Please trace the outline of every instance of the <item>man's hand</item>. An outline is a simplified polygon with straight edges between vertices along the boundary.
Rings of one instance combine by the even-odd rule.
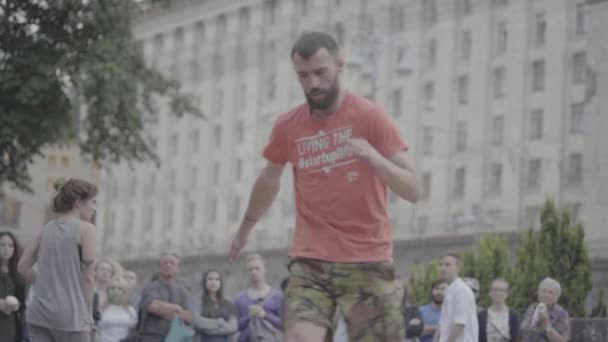
[[[235,236],[231,244],[231,247],[229,255],[229,262],[232,263],[235,261],[244,247],[247,241],[248,235],[243,233],[242,233],[240,229]]]
[[[346,146],[347,146],[348,151],[354,153],[354,155],[363,160],[373,165],[374,163],[382,157],[378,151],[365,139],[359,138],[353,138],[348,141]]]
[[[185,310],[181,311],[180,314],[179,313],[181,320],[188,325],[191,325],[193,320],[193,313],[189,311]]]

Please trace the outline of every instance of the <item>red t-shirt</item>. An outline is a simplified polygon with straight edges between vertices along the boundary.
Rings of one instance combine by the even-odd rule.
[[[347,91],[338,110],[327,118],[312,117],[308,104],[303,104],[288,112],[280,115],[273,128],[269,142],[263,153],[265,158],[277,164],[291,163],[293,168],[296,210],[297,210],[295,232],[289,256],[310,258],[333,262],[368,262],[392,260],[393,245],[390,221],[387,211],[387,186],[375,173],[371,166],[346,151],[345,145],[349,138],[365,138],[384,158],[389,158],[395,154],[408,149],[391,119],[380,106],[362,97]]]

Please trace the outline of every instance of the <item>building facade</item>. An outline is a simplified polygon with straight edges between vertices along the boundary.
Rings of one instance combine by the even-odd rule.
[[[176,118],[160,103],[158,121],[148,129],[157,137],[157,150],[162,162],[160,168],[150,164],[116,166],[103,174],[98,213],[102,253],[126,259],[154,258],[162,249],[176,249],[187,255],[225,253],[242,216],[254,181],[265,160],[260,155],[276,116],[305,100],[291,67],[289,51],[300,32],[313,29],[331,32],[342,45],[346,67],[344,80],[347,87],[386,106],[411,148],[409,154],[416,164],[422,196],[415,206],[390,196],[390,210],[395,240],[430,239],[451,235],[514,231],[538,222],[540,211],[548,195],[561,206],[569,208],[574,219],[586,223],[591,250],[598,253],[608,240],[602,233],[602,220],[592,219],[608,196],[604,192],[589,196],[606,165],[596,165],[593,146],[605,145],[606,137],[594,126],[601,115],[589,115],[587,86],[589,43],[587,11],[583,0],[379,0],[375,1],[303,0],[221,0],[197,1],[179,0],[169,7],[151,8],[138,19],[133,30],[150,64],[182,82],[184,89],[197,95],[207,120],[192,117]],[[292,238],[295,214],[291,174],[286,171],[280,196],[253,232],[248,249],[286,248]]]
[[[13,189],[7,185],[0,190],[0,231],[7,230],[13,231],[24,243],[31,241],[51,216],[49,205],[54,189],[53,185],[58,178],[66,178],[70,177],[84,179],[99,185],[100,180],[98,168],[88,163],[80,157],[80,149],[74,145],[66,147],[50,147],[44,150],[43,155],[35,158],[29,169],[32,181],[30,185],[33,193],[27,193]]]

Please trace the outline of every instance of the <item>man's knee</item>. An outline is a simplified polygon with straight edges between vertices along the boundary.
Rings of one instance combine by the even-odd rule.
[[[326,328],[311,322],[297,322],[287,328],[285,335],[285,342],[323,342],[325,341],[328,329]]]

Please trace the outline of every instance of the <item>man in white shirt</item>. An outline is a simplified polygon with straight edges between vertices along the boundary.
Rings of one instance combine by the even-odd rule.
[[[459,276],[460,268],[460,258],[457,254],[451,253],[446,253],[440,259],[440,271],[442,279],[449,285],[445,293],[439,325],[439,333],[435,340],[441,342],[478,342],[478,329],[477,312],[474,295],[469,286],[467,286]]]

